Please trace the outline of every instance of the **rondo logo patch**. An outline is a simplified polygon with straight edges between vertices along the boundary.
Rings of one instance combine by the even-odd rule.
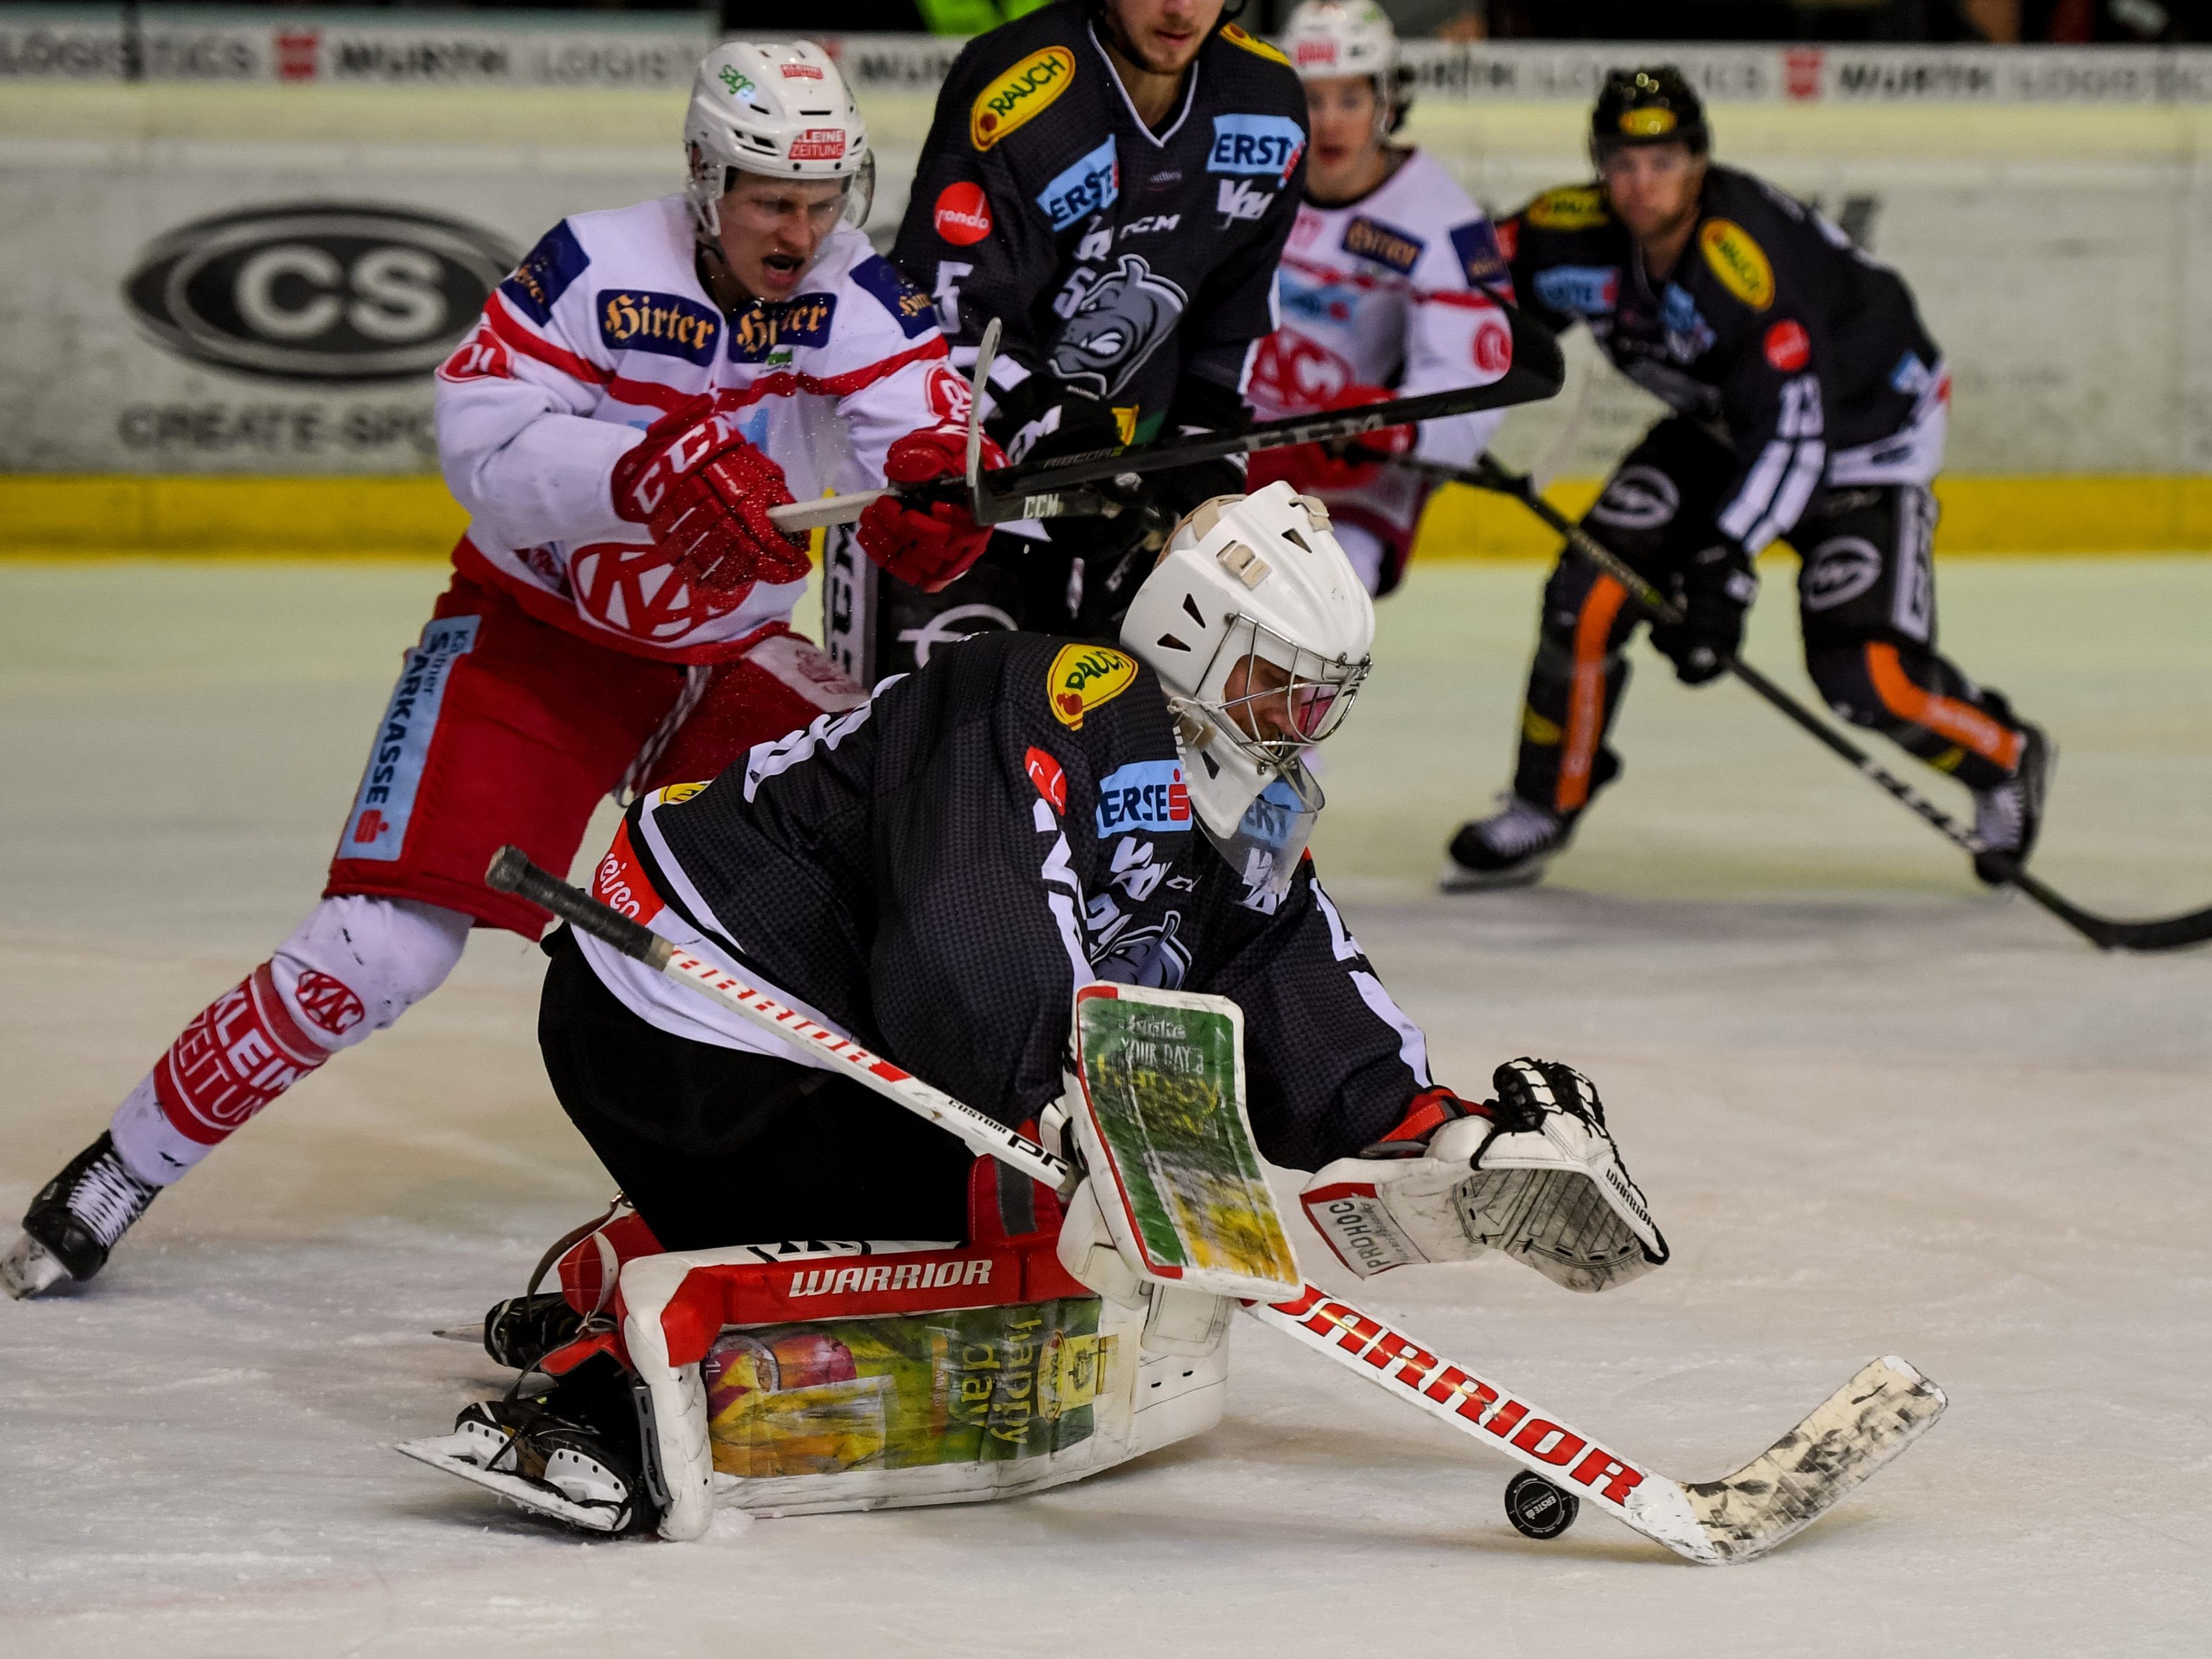
[[[1776,297],[1772,269],[1764,252],[1748,233],[1732,221],[1717,218],[1707,221],[1698,230],[1699,246],[1707,262],[1725,289],[1753,311],[1765,311]]]
[[[335,203],[304,203],[250,209],[197,220],[172,229],[147,247],[123,287],[126,304],[157,343],[181,358],[235,373],[285,381],[378,381],[407,378],[433,370],[474,324],[487,296],[516,264],[516,251],[495,234],[465,222],[403,209]]]
[[[1024,58],[986,87],[971,106],[970,140],[976,151],[986,151],[1042,112],[1071,85],[1076,71],[1076,59],[1069,50],[1054,46]]]
[[[1056,655],[1048,673],[1048,690],[1054,716],[1070,730],[1080,730],[1087,714],[1121,695],[1136,678],[1137,662],[1119,651],[1103,647],[1073,645],[1063,647]]]
[[[981,240],[990,234],[994,225],[988,198],[979,184],[959,180],[946,186],[937,198],[933,210],[933,225],[940,238],[957,246],[969,246]]]
[[[1764,352],[1770,364],[1780,373],[1793,374],[1803,369],[1809,362],[1810,343],[1807,331],[1794,319],[1786,319],[1775,323],[1768,331],[1764,340]]]

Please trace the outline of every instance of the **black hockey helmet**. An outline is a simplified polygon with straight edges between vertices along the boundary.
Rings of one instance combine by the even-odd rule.
[[[1608,71],[1593,111],[1590,139],[1593,155],[1601,160],[1607,152],[1622,148],[1669,143],[1683,143],[1693,155],[1703,155],[1710,148],[1710,136],[1702,101],[1679,69],[1670,64]]]

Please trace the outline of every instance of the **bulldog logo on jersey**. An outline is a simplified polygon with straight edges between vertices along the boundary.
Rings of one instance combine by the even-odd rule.
[[[1141,255],[1122,254],[1115,270],[1101,274],[1086,267],[1078,270],[1054,307],[1067,319],[1050,352],[1050,367],[1056,378],[1108,398],[1120,392],[1161,343],[1175,330],[1188,301],[1184,291],[1170,280],[1156,275]]]

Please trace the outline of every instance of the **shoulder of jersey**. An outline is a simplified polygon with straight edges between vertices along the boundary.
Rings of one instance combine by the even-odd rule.
[[[962,51],[960,64],[948,81],[948,90],[966,100],[967,141],[975,152],[989,153],[1064,99],[1078,84],[1109,73],[1090,43],[1085,12],[1079,5],[1048,5],[979,36]]]
[[[1709,175],[1703,206],[1704,215],[1694,234],[1694,255],[1719,289],[1752,313],[1765,313],[1774,307],[1780,292],[1778,261],[1801,270],[1805,262],[1834,258],[1835,253],[1804,206],[1747,173],[1715,167]]]
[[[571,216],[546,232],[499,287],[510,307],[541,327],[550,325],[554,309],[565,301],[596,312],[595,294],[603,286],[660,293],[692,285],[689,264],[690,236],[681,198],[672,197]]]
[[[841,225],[792,303],[795,307],[813,295],[831,299],[835,313],[821,343],[834,345],[839,357],[867,360],[908,349],[936,334],[938,324],[933,301],[892,262],[875,252],[864,232]]]
[[[1606,228],[1613,222],[1600,187],[1594,184],[1559,186],[1542,192],[1523,206],[1516,216],[1524,228],[1541,232],[1558,233],[1585,232]]]
[[[1289,58],[1278,48],[1234,23],[1222,25],[1203,50],[1201,61],[1217,74],[1228,76],[1231,87],[1266,88],[1275,91],[1302,115],[1306,108],[1303,86]]]

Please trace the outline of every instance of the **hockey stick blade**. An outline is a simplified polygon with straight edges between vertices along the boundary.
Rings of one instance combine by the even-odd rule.
[[[1687,1559],[1705,1565],[1728,1565],[1759,1557],[1816,1519],[1930,1428],[1948,1404],[1942,1390],[1900,1358],[1874,1360],[1766,1451],[1722,1480],[1686,1485],[1667,1477],[1570,1428],[1553,1413],[1443,1358],[1377,1318],[1308,1284],[1298,1297],[1277,1304],[1245,1304],[1247,1313],[1367,1381],[1509,1457]]]
[[[1869,752],[1840,734],[1752,665],[1733,656],[1723,659],[1727,671],[1766,702],[1961,849],[1974,856],[1996,858],[2008,884],[2100,948],[2148,952],[2180,948],[2212,939],[2212,908],[2162,919],[2128,920],[2102,916],[2078,907],[2027,871],[2009,856],[1985,847],[1979,838],[1879,763]],[[1528,476],[1510,472],[1486,453],[1471,469],[1410,458],[1388,458],[1390,465],[1437,482],[1459,483],[1516,500],[1568,542],[1577,553],[1625,587],[1634,604],[1659,623],[1679,623],[1681,615],[1650,581],[1538,494]]]

